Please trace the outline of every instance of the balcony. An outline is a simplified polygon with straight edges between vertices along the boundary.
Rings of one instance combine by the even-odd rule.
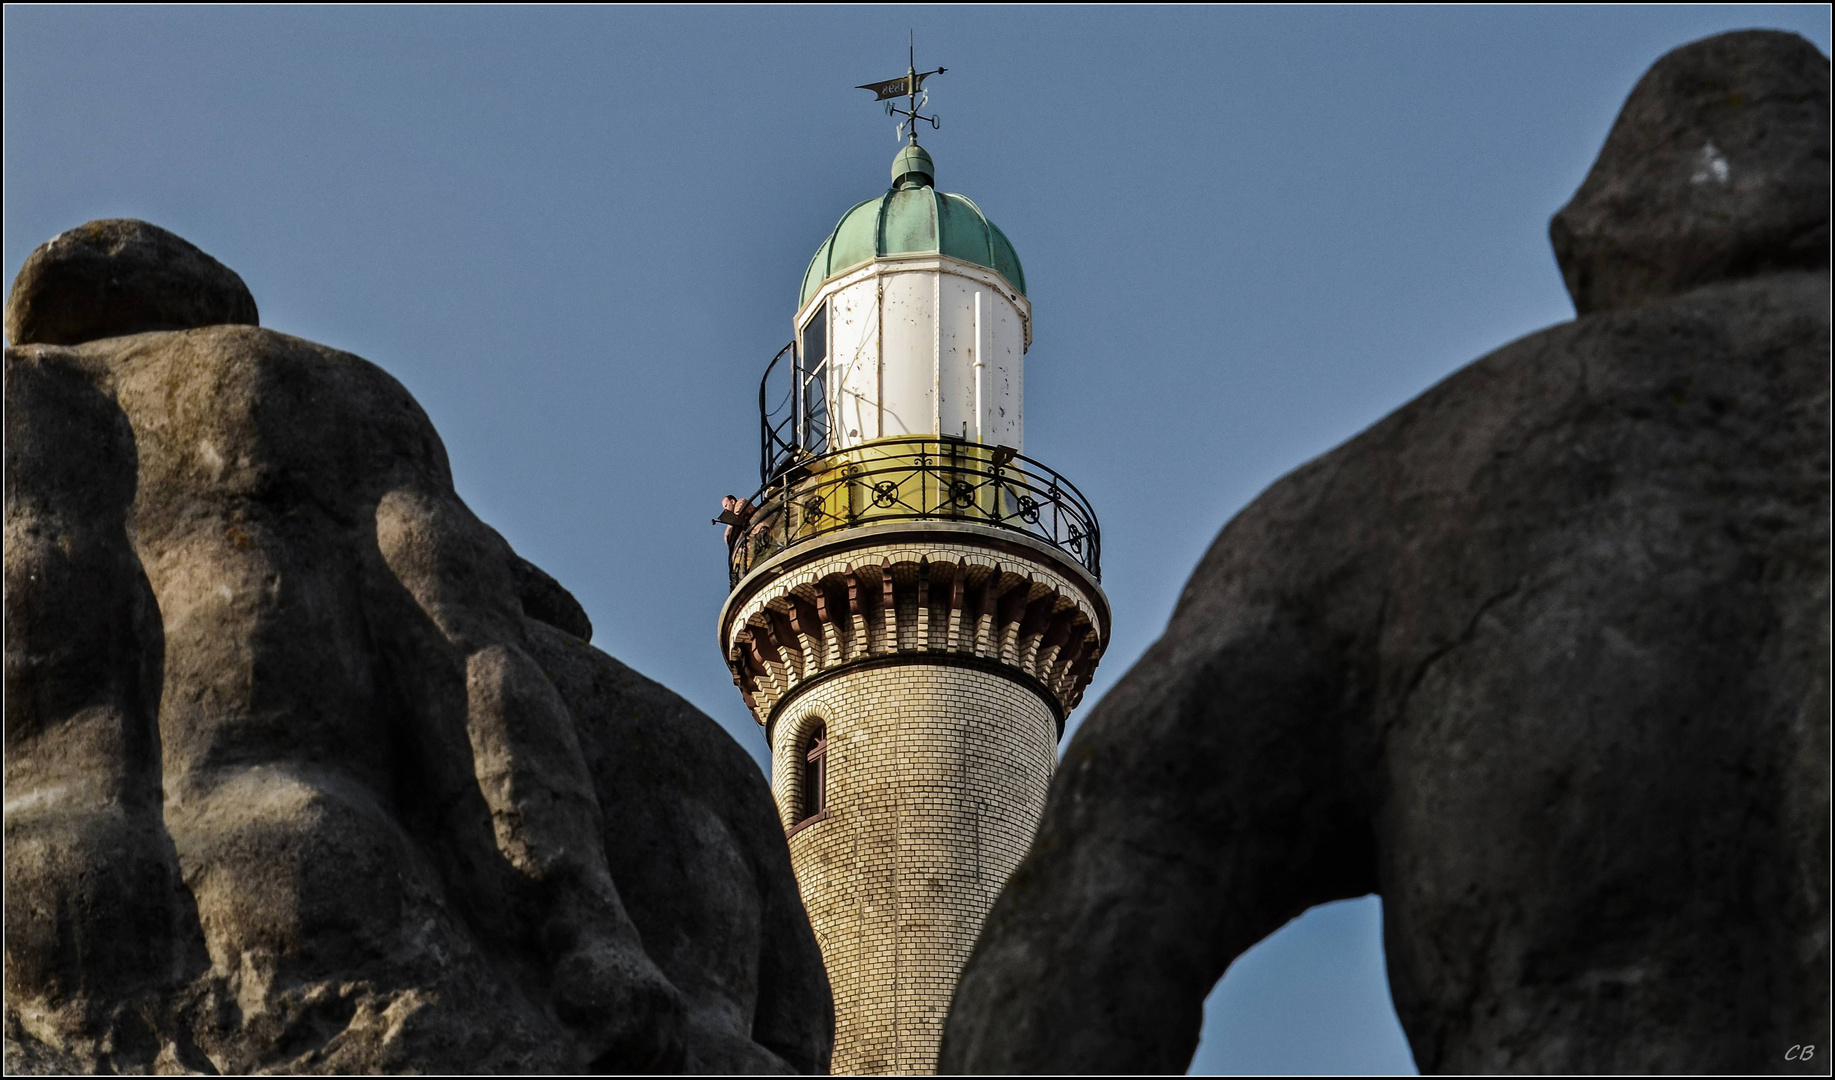
[[[796,546],[848,529],[899,522],[955,522],[1014,531],[1059,549],[1100,580],[1100,539],[1098,522],[1087,500],[1074,486],[1049,468],[1006,447],[928,436],[884,439],[822,455],[791,451],[778,455],[769,468],[771,477],[749,501],[753,510],[735,530],[729,568],[733,587],[754,567]]]

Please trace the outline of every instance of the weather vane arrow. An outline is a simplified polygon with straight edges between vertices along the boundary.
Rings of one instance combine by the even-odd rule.
[[[920,111],[928,101],[928,91],[923,90],[923,83],[931,76],[947,72],[943,66],[930,71],[919,72],[915,67],[914,33],[909,48],[908,70],[906,75],[889,80],[861,85],[856,87],[874,92],[876,101],[886,101],[887,115],[898,115],[904,118],[896,125],[897,137],[904,138],[908,132],[911,145],[917,144],[916,127],[917,122],[929,122],[935,130],[941,126],[937,117],[922,115]],[[899,97],[907,98],[905,107],[901,108],[892,102]]]

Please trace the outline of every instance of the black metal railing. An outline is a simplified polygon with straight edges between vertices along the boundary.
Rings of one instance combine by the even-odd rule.
[[[759,387],[759,406],[761,425],[760,484],[766,484],[791,460],[798,456],[801,439],[798,429],[799,414],[796,345],[794,340],[778,352],[767,367]],[[789,367],[780,369],[780,364],[788,357],[791,362]]]
[[[777,469],[751,499],[742,524],[735,526],[729,567],[733,586],[757,564],[789,548],[842,530],[901,521],[953,521],[1013,530],[1057,547],[1100,578],[1099,524],[1087,500],[1070,482],[1042,464],[1007,448],[933,436],[883,439],[821,455],[800,455]]]

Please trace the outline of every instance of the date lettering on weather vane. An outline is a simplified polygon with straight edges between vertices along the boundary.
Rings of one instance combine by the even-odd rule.
[[[875,92],[875,101],[884,101],[887,115],[898,115],[902,118],[895,127],[895,139],[909,138],[910,145],[917,145],[916,125],[920,122],[928,122],[934,130],[940,127],[938,116],[921,114],[928,101],[928,91],[923,89],[924,82],[931,76],[944,73],[948,70],[943,67],[920,73],[915,67],[914,32],[909,45],[907,74],[894,79],[860,85],[859,88]],[[897,105],[896,98],[906,97],[904,108]]]

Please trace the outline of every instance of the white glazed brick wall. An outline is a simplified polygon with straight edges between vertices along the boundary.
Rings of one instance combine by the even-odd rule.
[[[1032,841],[1055,762],[1056,730],[1053,711],[1033,690],[995,673],[914,658],[914,662],[839,673],[790,701],[774,726],[773,789],[786,828],[796,823],[806,735],[819,716],[828,736],[827,818],[790,836],[789,845],[802,896],[824,956],[834,994],[837,1027],[832,1069],[835,1073],[931,1073],[954,985],[994,900]]]

